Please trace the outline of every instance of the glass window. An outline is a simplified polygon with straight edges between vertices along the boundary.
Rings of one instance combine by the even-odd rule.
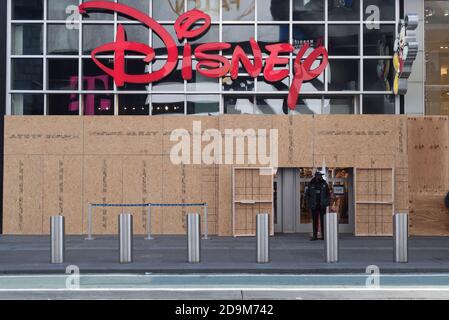
[[[79,115],[79,94],[49,94],[48,97],[48,115]]]
[[[222,15],[224,21],[254,21],[255,17],[255,0],[240,0],[236,1],[230,0],[223,0],[222,7]]]
[[[258,91],[265,92],[284,91],[288,92],[290,88],[290,78],[288,77],[281,81],[274,83],[266,82],[264,78],[265,77],[258,77],[257,90]]]
[[[395,29],[395,25],[379,25],[379,29],[368,29],[367,24],[364,27],[364,44],[363,48],[365,56],[369,55],[376,56],[392,56],[394,53]]]
[[[231,43],[232,47],[228,50],[224,50],[223,53],[226,55],[232,55],[235,47],[240,44],[244,51],[251,54],[252,50],[249,41],[251,37],[255,38],[255,27],[247,25],[224,25],[223,28],[223,32],[222,36],[223,38],[223,42]]]
[[[449,115],[449,87],[436,88],[430,86],[426,86],[425,94],[426,108],[426,115]]]
[[[92,21],[102,21],[113,20],[114,18],[114,13],[110,11],[104,10],[91,10],[93,9],[89,10],[88,14],[82,14],[83,20]],[[106,1],[111,2],[115,2],[115,0],[103,0]],[[83,2],[88,2],[91,0],[83,0]]]
[[[395,114],[395,95],[363,95],[363,114]]]
[[[324,16],[324,0],[293,0],[293,21],[324,21],[325,17]]]
[[[43,90],[43,59],[21,59],[12,59],[11,64],[11,88],[14,90]]]
[[[192,52],[201,44],[209,43],[214,42],[219,42],[219,27],[216,25],[211,25],[211,26],[207,32],[208,33],[203,34],[200,38],[192,40],[189,40],[189,42],[192,46]],[[183,49],[178,52],[183,52]]]
[[[104,90],[105,91],[114,90],[113,78],[106,74],[96,65],[92,59],[88,58],[83,60],[83,64],[82,68],[83,72],[83,81],[82,86],[83,90],[94,91]],[[112,60],[108,59],[99,59],[99,62],[109,68],[113,68]]]
[[[240,75],[237,79],[233,80],[232,79],[231,77],[227,77],[223,78],[223,90],[226,91],[254,91],[254,85],[255,83],[254,78],[252,78],[248,76]]]
[[[257,31],[258,29],[258,42],[263,52],[267,53],[269,52],[265,49],[266,45],[277,43],[290,43],[289,30],[289,25],[283,24],[285,25],[259,25]]]
[[[12,24],[12,55],[41,55],[43,52],[43,41],[42,24]]]
[[[333,96],[329,97],[324,97],[323,102],[323,114],[354,114],[354,105],[355,105],[353,96]]]
[[[304,24],[299,24],[297,25],[293,25],[293,44],[295,48],[295,55],[304,44],[308,44],[312,48],[316,48],[320,46],[324,46],[325,43],[324,38],[324,25],[318,25],[312,24],[308,25]],[[311,50],[304,56],[307,57]]]
[[[64,21],[75,12],[73,10],[78,8],[79,2],[78,0],[47,0],[48,2],[47,6],[48,8],[48,19],[51,20],[60,20]]]
[[[359,60],[345,60],[330,60],[328,70],[329,68],[328,80],[329,84],[328,89],[331,91],[359,91]]]
[[[153,14],[153,18],[157,21],[175,21],[178,17],[180,15],[184,13],[185,5],[184,0],[157,0],[153,2],[153,8],[152,10]]]
[[[114,95],[110,94],[102,93],[97,94],[91,93],[93,94],[86,94],[82,96],[83,102],[84,111],[84,115],[114,115]]]
[[[43,0],[13,0],[12,3],[12,20],[43,20]]]
[[[78,59],[48,59],[48,79],[49,83],[48,88],[51,90],[78,90]]]
[[[224,114],[254,114],[254,97],[246,95],[224,95]]]
[[[83,25],[83,54],[90,54],[92,50],[93,50],[105,44],[113,42],[114,38],[114,25],[100,25],[90,24],[88,25]]]
[[[195,9],[195,8],[200,10],[204,12],[210,16],[213,22],[219,20],[220,14],[220,1],[218,0],[196,0],[194,1],[188,1],[188,10]]]
[[[220,86],[219,79],[213,78],[209,78],[202,75],[198,72],[196,71],[197,61],[194,60],[192,64],[192,79],[188,81],[187,82],[187,90],[191,92],[195,91],[212,92],[217,92],[220,90]]]
[[[394,74],[394,69],[392,64],[392,60],[388,60],[384,59],[380,60],[374,59],[365,59],[364,62],[364,91],[391,91],[393,82]]]
[[[359,42],[360,26],[358,25],[329,25],[329,38],[328,40],[329,46],[328,50],[330,55],[356,56],[360,54],[360,40]]]
[[[184,92],[184,80],[182,77],[182,67],[181,63],[178,63],[177,69],[176,69],[166,77],[162,81],[153,83],[152,85],[153,91],[179,91]],[[152,70],[160,70],[166,62],[165,58],[160,60],[156,60],[152,67]]]
[[[329,4],[328,5],[329,12],[328,17],[330,21],[360,21],[360,0],[328,0]]]
[[[150,67],[143,59],[139,58],[126,58],[125,61],[125,73],[133,75],[142,75],[150,72]],[[118,90],[125,91],[148,91],[150,84],[141,84],[129,83],[125,82],[124,86],[118,88]]]
[[[187,98],[187,114],[191,115],[195,114],[196,115],[215,115],[219,114],[219,105],[220,97],[216,95],[188,95]]]
[[[150,101],[150,96],[142,94],[123,94],[118,96],[119,111],[119,115],[149,115]]]
[[[118,3],[124,4],[139,10],[140,11],[148,14],[149,12],[149,6],[150,2],[147,0],[144,1],[140,0],[118,0]],[[127,19],[129,18],[120,14],[118,16],[118,20],[134,20],[132,19]]]
[[[162,40],[154,33],[153,34],[153,50],[154,48],[156,54],[159,55],[167,55],[167,51],[166,46]],[[163,25],[164,29],[168,32],[175,41],[175,43],[177,43],[178,52],[182,52],[181,48],[182,49],[183,45],[179,44],[179,43],[176,39],[178,38],[174,29],[174,25]]]
[[[183,95],[152,95],[152,115],[185,115],[185,106],[184,99],[185,99]]]
[[[133,42],[137,42],[147,44],[149,43],[149,29],[146,27],[142,25],[124,25],[126,36],[127,41]],[[136,53],[130,52],[126,54],[138,54]]]
[[[395,12],[396,0],[364,0],[364,20],[378,21],[379,19],[376,17],[380,15],[380,19],[382,21],[395,21]]]
[[[290,4],[290,0],[257,0],[258,8],[258,21],[289,21]]]
[[[296,106],[294,110],[289,110],[289,113],[294,115],[301,114],[306,115],[321,114],[322,112],[322,97],[320,96],[314,96],[300,95],[297,102]]]
[[[13,94],[11,97],[12,108],[11,109],[11,115],[17,115],[15,116],[24,115],[44,115],[44,94]]]
[[[47,48],[48,54],[57,55],[55,54],[72,55],[78,55],[79,51],[79,34],[77,29],[68,29],[65,24],[48,24],[48,34],[47,41],[48,43]]]
[[[274,95],[272,96],[260,96],[260,95],[256,97],[255,115],[256,114],[279,115],[288,114],[287,97],[285,96]]]
[[[325,87],[324,82],[325,84],[324,76],[326,71],[325,71],[316,78],[310,81],[305,81],[302,86],[301,91],[302,92],[313,92],[324,91]],[[312,70],[318,68],[321,62],[322,61],[315,61],[312,65]]]

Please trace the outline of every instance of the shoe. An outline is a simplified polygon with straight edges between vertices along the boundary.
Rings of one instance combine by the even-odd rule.
[[[316,241],[319,239],[317,237],[314,237],[310,238],[310,241]]]

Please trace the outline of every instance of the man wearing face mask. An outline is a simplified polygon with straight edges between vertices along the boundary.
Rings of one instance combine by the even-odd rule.
[[[330,192],[329,187],[327,183],[323,178],[323,172],[317,171],[314,178],[310,182],[307,189],[306,194],[307,203],[312,216],[313,232],[313,237],[309,240],[314,241],[318,240],[318,223],[320,223],[321,229],[321,235],[320,240],[324,240],[324,217],[326,213],[327,208],[330,203]]]

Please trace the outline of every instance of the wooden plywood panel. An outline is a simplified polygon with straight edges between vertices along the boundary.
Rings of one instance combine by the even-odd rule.
[[[219,207],[218,205],[218,231],[219,235],[224,236],[232,236],[232,200],[233,202],[232,193],[232,167],[229,165],[222,165],[218,167],[219,173],[218,198]]]
[[[84,193],[85,209],[83,227],[85,233],[87,229],[87,203],[112,204],[119,204],[123,203],[123,170],[122,157],[114,156],[86,156],[84,160]],[[118,230],[118,217],[120,213],[126,213],[129,211],[125,208],[107,208],[99,207],[93,209],[93,230],[94,234],[117,234]]]
[[[44,156],[44,181],[43,208],[43,230],[49,230],[50,226],[50,217],[56,215],[61,215],[65,216],[66,230],[66,234],[82,234],[83,206],[83,193],[79,191],[82,190],[83,170],[83,160],[82,156]]]
[[[5,116],[5,141],[4,152],[8,155],[40,155],[45,154],[49,155],[66,154],[82,154],[83,150],[83,143],[82,118],[76,117],[57,117],[57,121],[52,117],[32,117],[22,116],[18,117],[10,116]]]
[[[42,213],[43,205],[42,201],[43,195],[43,156],[5,156],[4,179],[4,188],[3,215],[4,223],[3,227],[4,234],[20,234],[18,235],[48,234],[48,230],[43,230],[43,220]]]
[[[84,134],[85,138],[84,145],[86,154],[123,155],[158,155],[162,154],[162,131],[163,125],[160,119],[156,117],[84,117]]]
[[[411,195],[410,214],[410,231],[411,235],[424,235],[445,236],[449,236],[449,212],[444,203],[444,197],[447,195],[442,193],[440,194],[415,194]]]

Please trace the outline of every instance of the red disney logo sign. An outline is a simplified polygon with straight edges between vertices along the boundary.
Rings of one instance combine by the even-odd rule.
[[[127,83],[150,83],[162,80],[176,68],[178,63],[178,50],[176,42],[164,27],[147,15],[129,6],[117,3],[101,1],[93,1],[84,3],[79,6],[79,11],[83,14],[90,10],[108,10],[125,15],[144,24],[160,37],[167,49],[167,61],[161,69],[149,73],[137,75],[127,74],[125,70],[125,52],[133,52],[147,55],[143,60],[149,64],[155,59],[155,50],[144,43],[130,42],[126,40],[125,31],[122,25],[118,25],[115,42],[106,44],[92,51],[92,59],[104,72],[114,78],[116,85],[120,87]],[[252,78],[257,78],[263,72],[265,80],[269,82],[278,82],[289,76],[289,69],[275,69],[276,66],[286,66],[289,62],[288,58],[279,57],[283,54],[289,54],[294,52],[294,47],[287,43],[272,44],[265,47],[269,54],[263,69],[262,52],[257,42],[251,37],[250,44],[253,52],[254,62],[250,60],[240,45],[235,47],[231,61],[224,57],[217,54],[220,50],[226,50],[231,48],[231,44],[223,42],[201,44],[194,50],[193,55],[198,61],[196,68],[198,72],[204,76],[212,78],[221,78],[229,73],[234,81],[238,76],[240,63]],[[294,62],[294,75],[288,98],[288,105],[290,109],[295,109],[301,87],[304,82],[317,78],[324,70],[328,63],[328,54],[325,48],[321,46],[315,49],[304,59],[304,56],[309,48],[307,44],[302,46]],[[179,17],[175,23],[175,31],[179,41],[198,38],[208,30],[211,24],[210,16],[199,10],[195,9],[187,12]],[[192,48],[190,43],[186,42],[184,46],[182,64],[182,78],[189,81],[192,77]],[[114,52],[115,63],[113,68],[106,67],[96,57],[99,53]],[[319,67],[312,69],[312,64],[321,56]]]

